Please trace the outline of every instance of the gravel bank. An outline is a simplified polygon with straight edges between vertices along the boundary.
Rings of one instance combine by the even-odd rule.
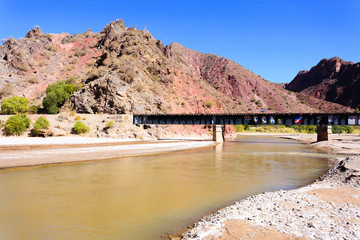
[[[194,228],[183,234],[182,239],[204,239],[208,240],[215,239],[294,239],[360,239],[360,156],[352,156],[345,158],[338,158],[329,171],[321,180],[303,188],[287,191],[279,191],[260,194],[244,199],[209,216],[205,217],[195,224]],[[334,142],[330,141],[321,143],[336,152],[336,148],[330,147]],[[345,144],[354,144],[358,149],[357,135],[354,141]],[[310,137],[302,135],[297,140]]]

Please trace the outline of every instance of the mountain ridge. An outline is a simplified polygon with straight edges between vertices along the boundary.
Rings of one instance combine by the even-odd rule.
[[[166,46],[159,40],[155,39],[147,30],[126,27],[121,19],[108,24],[101,32],[95,33],[89,30],[81,34],[71,35],[67,33],[53,34],[44,34],[39,27],[29,31],[23,39],[9,39],[0,46],[0,99],[15,95],[28,97],[33,104],[41,104],[47,86],[52,83],[72,77],[83,87],[71,96],[67,106],[80,113],[195,113],[220,113],[257,112],[259,107],[267,107],[270,112],[292,112],[349,111],[349,109],[340,105],[327,102],[301,94],[289,92],[278,85],[270,82],[238,64],[228,59],[211,54],[201,53],[187,48],[176,42]]]

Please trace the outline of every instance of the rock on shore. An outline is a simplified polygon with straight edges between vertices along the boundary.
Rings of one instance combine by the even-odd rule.
[[[250,197],[234,204],[204,218],[194,225],[194,228],[185,233],[181,238],[186,240],[195,239],[309,239],[360,239],[360,157],[354,156],[337,160],[327,174],[320,181],[296,190],[269,192]]]

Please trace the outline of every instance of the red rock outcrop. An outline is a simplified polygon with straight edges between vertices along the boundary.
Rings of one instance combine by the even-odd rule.
[[[336,57],[329,59],[323,59],[309,71],[300,71],[297,75],[285,88],[290,91],[299,92],[320,99],[336,103],[353,108],[357,108],[360,107],[360,63],[347,62],[338,57]]]

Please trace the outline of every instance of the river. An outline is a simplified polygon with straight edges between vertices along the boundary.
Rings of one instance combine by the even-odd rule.
[[[242,198],[262,192],[283,189],[291,189],[308,184],[327,171],[327,155],[318,152],[307,145],[297,142],[271,137],[241,136],[222,145],[210,148],[167,154],[96,161],[83,163],[76,163],[14,169],[0,170],[0,239],[9,240],[62,239],[93,240],[97,239],[148,240],[159,239],[162,234],[179,231],[201,217]]]

